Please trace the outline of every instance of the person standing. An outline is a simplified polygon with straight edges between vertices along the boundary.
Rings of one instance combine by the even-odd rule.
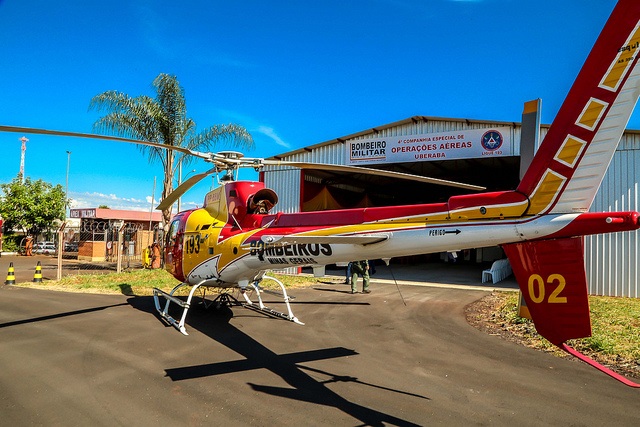
[[[157,242],[154,242],[151,249],[152,251],[151,269],[156,269],[161,267],[161,254],[160,247]]]
[[[25,246],[25,255],[28,256],[33,256],[33,237],[30,235],[28,235],[26,239]]]
[[[346,269],[345,280],[344,284],[350,284],[351,282],[351,274],[352,262],[349,262]]]
[[[369,286],[370,279],[369,272],[369,264],[367,260],[363,260],[359,261],[355,261],[351,263],[351,294],[357,293],[357,283],[358,275],[361,275],[363,279],[363,288],[362,293],[370,293]]]
[[[143,268],[146,269],[151,267],[151,246],[147,246],[143,251],[142,254]]]

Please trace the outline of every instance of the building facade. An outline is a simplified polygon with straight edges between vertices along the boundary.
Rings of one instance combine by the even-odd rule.
[[[119,252],[133,258],[139,258],[144,248],[150,247],[158,237],[162,216],[162,212],[149,212],[96,208],[88,208],[84,209],[70,209],[70,218],[80,220],[78,232],[65,236],[65,245],[77,246],[78,259],[86,261],[113,261]],[[122,239],[119,241],[119,233],[122,233]],[[118,245],[122,245],[121,249]]]
[[[522,127],[520,123],[414,116],[407,119],[374,128],[279,155],[273,158],[280,160],[375,167],[485,186],[492,191],[514,189],[519,182],[521,137]],[[279,197],[278,211],[287,213],[311,210],[416,203],[444,200],[456,190],[420,186],[409,183],[392,183],[372,178],[356,182],[347,174],[331,173],[280,167],[266,167],[261,176],[266,186],[275,190]],[[640,297],[639,244],[639,233],[635,232],[589,236],[585,237],[585,263],[590,294],[597,295]],[[640,132],[626,130],[592,206],[591,211],[638,211],[638,178],[640,174]],[[464,145],[458,136],[481,133],[483,139],[490,129],[499,129],[502,145],[499,155],[489,156],[461,153],[448,155]],[[395,145],[386,147],[357,143],[381,139],[393,141]],[[450,151],[438,151],[427,137],[434,134],[439,139],[437,147],[449,147]],[[544,139],[549,126],[542,125],[539,130],[540,140]],[[382,149],[391,162],[381,162],[378,155]],[[393,157],[389,151],[398,145],[406,148],[396,148]],[[478,260],[485,260],[480,250]],[[488,250],[486,254],[495,254],[496,250]]]

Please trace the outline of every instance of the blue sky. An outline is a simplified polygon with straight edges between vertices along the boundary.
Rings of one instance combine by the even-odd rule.
[[[417,115],[520,122],[524,101],[542,98],[542,123],[550,123],[616,2],[612,0],[361,0],[278,1],[160,0],[63,1],[0,0],[0,124],[90,133],[100,113],[87,110],[92,97],[106,90],[117,90],[133,96],[154,94],[150,84],[159,73],[175,74],[185,90],[188,114],[201,128],[231,122],[247,127],[258,146],[246,156],[267,157]],[[104,205],[115,208],[148,210],[156,176],[155,203],[161,193],[162,165],[149,163],[135,146],[114,142],[28,135],[25,175],[65,186],[69,150],[69,194],[77,208]],[[20,134],[0,133],[3,155],[0,182],[9,182],[18,174],[20,162]],[[213,181],[208,179],[183,196],[183,207],[199,206]],[[200,159],[184,170],[182,174],[209,169]],[[635,116],[628,127],[640,129],[640,117]]]

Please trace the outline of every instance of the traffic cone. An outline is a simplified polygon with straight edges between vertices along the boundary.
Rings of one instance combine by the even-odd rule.
[[[15,273],[13,263],[11,262],[8,269],[7,277],[5,283],[5,285],[10,285],[15,284]]]
[[[42,282],[42,269],[40,261],[38,261],[37,264],[34,275],[33,282]]]

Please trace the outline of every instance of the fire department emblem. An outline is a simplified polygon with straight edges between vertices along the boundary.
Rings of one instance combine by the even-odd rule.
[[[493,151],[496,150],[502,146],[503,142],[503,137],[501,133],[495,130],[489,130],[482,135],[481,142],[482,145],[485,150]]]

